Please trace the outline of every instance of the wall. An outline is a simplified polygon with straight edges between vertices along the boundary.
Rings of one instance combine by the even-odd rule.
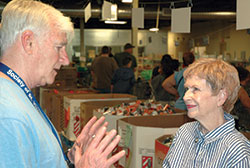
[[[246,60],[249,60],[250,56],[250,36],[247,32],[247,30],[240,30],[236,31],[235,24],[230,30],[230,35],[229,37],[225,39],[225,41],[227,45],[227,52],[231,54],[232,56],[236,56],[237,60],[241,60],[241,53],[245,51],[246,56]]]
[[[230,59],[234,61],[241,61],[245,54],[245,59],[250,61],[250,36],[246,30],[236,30],[236,24],[231,22],[225,21],[208,21],[210,22],[192,23],[191,34],[180,34],[168,32],[168,50],[169,54],[176,58],[180,57],[183,52],[189,51],[192,47],[192,42],[194,46],[206,46],[206,52],[207,56],[213,55],[217,57],[221,56],[226,59]],[[208,44],[203,45],[204,39],[208,40]],[[176,41],[178,42],[178,46],[176,46]]]
[[[166,31],[155,32],[151,32],[147,30],[140,30],[138,34],[138,46],[145,46],[145,55],[154,55],[159,57],[159,55],[162,55],[167,53],[167,35]],[[140,45],[140,41],[141,39],[141,43]]]
[[[208,56],[209,55],[214,55],[219,56],[217,55],[222,55],[228,59],[232,58],[230,59],[237,61],[242,61],[242,55],[245,55],[245,59],[248,60],[250,57],[250,46],[249,48],[250,40],[250,36],[248,33],[247,35],[247,30],[236,30],[236,26],[235,24],[231,24],[225,25],[224,23],[224,27],[219,28],[215,31],[208,31],[202,35],[205,36],[209,36],[209,43],[206,47]],[[209,27],[204,27],[203,29],[209,30]]]
[[[125,43],[131,42],[131,30],[101,29],[85,29],[84,32],[84,42],[85,46],[90,46],[101,47],[105,45],[110,46],[120,46],[121,50],[123,50],[123,47]],[[138,33],[138,47],[143,46],[145,47],[144,54],[145,55],[162,55],[166,53],[167,53],[167,32],[163,31],[156,33],[150,32],[147,30],[139,30]],[[67,49],[69,56],[73,54],[72,46],[79,46],[80,44],[80,31],[79,29],[75,29],[75,37],[72,41]]]
[[[178,59],[179,59],[180,62],[182,62],[182,54],[185,52],[189,51],[191,47],[190,46],[190,34],[187,34],[173,33],[169,31],[168,34],[168,54],[170,54],[173,58]]]

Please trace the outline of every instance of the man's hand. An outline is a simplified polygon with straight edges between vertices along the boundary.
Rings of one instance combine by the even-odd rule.
[[[117,145],[119,142],[121,137],[119,136],[120,135],[116,136],[116,130],[113,130],[106,134],[106,127],[103,126],[97,131],[95,136],[87,148],[86,148],[84,154],[82,150],[82,146],[78,147],[79,146],[76,146],[75,157],[75,167],[78,168],[108,168],[122,157],[125,155],[125,150],[121,151],[113,156],[109,157],[109,155]]]
[[[97,118],[95,116],[86,124],[81,132],[81,134],[77,137],[76,141],[71,149],[68,153],[68,157],[71,162],[74,163],[75,163],[75,155],[76,147],[81,147],[82,149],[80,150],[84,153],[86,149],[90,143],[93,139],[92,136],[96,134],[96,133],[99,129],[101,126],[105,126],[105,128],[108,124],[106,121],[104,124],[105,118],[106,117],[102,117],[97,121],[96,122]]]

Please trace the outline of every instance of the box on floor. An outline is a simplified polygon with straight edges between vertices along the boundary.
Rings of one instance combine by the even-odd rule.
[[[155,140],[155,158],[154,167],[157,168],[162,168],[162,164],[170,147],[170,145],[168,145],[164,144],[164,142],[167,138],[171,138],[174,136],[172,135],[164,135],[160,137]]]
[[[63,97],[67,95],[84,94],[90,94],[90,93],[94,94],[95,92],[96,91],[89,89],[85,88],[81,88],[79,89],[69,90],[65,90],[47,89],[43,90],[41,105],[42,108],[45,112],[55,127],[58,132],[63,131],[65,123],[65,117],[63,105],[64,104],[63,101],[64,101]]]
[[[64,97],[64,101],[65,121],[65,129],[64,129],[66,137],[73,142],[80,133],[81,129],[86,123],[93,115],[93,111],[87,112],[85,109],[81,114],[81,103],[88,102],[101,102],[120,101],[136,100],[136,97],[132,95],[124,94],[87,94],[83,95],[69,95]]]
[[[62,67],[57,73],[56,77],[54,78],[57,80],[73,79],[77,79],[77,71],[76,67]]]
[[[160,116],[149,116],[131,117],[120,119],[118,121],[118,132],[121,137],[121,140],[119,144],[119,148],[126,150],[126,157],[120,160],[116,165],[117,166],[124,167],[137,168],[149,166],[147,167],[153,167],[155,161],[154,154],[155,139],[165,134],[175,134],[179,127],[185,123],[191,121],[186,114],[170,114],[172,115]]]
[[[249,140],[250,140],[250,132],[240,132]]]
[[[93,108],[89,110],[93,111],[93,115],[98,117],[105,116],[107,122],[109,122],[107,129],[109,131],[112,129],[117,129],[116,125],[116,121],[119,119],[127,117],[140,116],[146,116],[165,115],[173,114],[173,112],[172,107],[166,102],[162,103],[150,101],[136,100],[138,101],[128,101],[124,102],[124,101],[119,103],[119,101],[115,102],[111,102],[105,106],[105,103],[98,104],[93,102],[93,104],[90,103],[87,107],[90,105],[90,109],[92,104]]]
[[[55,78],[55,82],[54,80],[53,84],[48,85],[44,86],[44,88],[53,89],[77,89],[77,79],[78,81],[77,75],[77,71],[76,67],[62,67],[57,73],[57,74]]]
[[[127,117],[128,116],[116,115],[102,115],[104,114],[99,112],[96,110],[102,108],[107,107],[111,107],[119,105],[123,103],[135,102],[133,101],[135,100],[114,100],[116,101],[94,102],[87,102],[81,103],[81,114],[82,116],[86,115],[85,116],[88,121],[90,118],[90,114],[88,113],[91,113],[91,115],[95,116],[98,118],[102,117],[100,116],[105,116],[105,121],[109,123],[107,127],[107,131],[109,131],[113,129],[117,129],[117,120],[123,118]]]

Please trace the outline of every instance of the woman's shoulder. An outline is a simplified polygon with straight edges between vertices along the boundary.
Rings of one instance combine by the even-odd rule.
[[[197,126],[198,122],[196,121],[191,121],[193,122],[188,122],[184,124],[179,128],[182,129],[189,129],[193,128],[193,129],[197,128]]]
[[[239,155],[246,156],[246,155],[250,156],[250,141],[242,134],[235,129],[235,130],[231,132],[224,137],[224,143],[227,147],[229,155]]]
[[[236,130],[234,130],[228,134],[227,135],[225,138],[225,142],[229,145],[237,145],[242,146],[240,145],[247,146],[248,146],[249,150],[250,148],[250,141],[241,133],[235,129]]]
[[[236,130],[228,134],[227,135],[224,139],[224,149],[226,146],[226,151],[225,151],[228,158],[229,158],[235,162],[235,165],[238,161],[239,162],[244,159],[250,158],[250,141],[242,134]]]
[[[191,121],[193,122],[188,122],[184,124],[178,129],[177,134],[182,136],[188,134],[194,134],[196,129],[197,129],[198,125],[198,122],[196,121]]]

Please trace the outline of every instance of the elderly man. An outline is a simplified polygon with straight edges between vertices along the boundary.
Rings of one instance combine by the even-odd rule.
[[[1,49],[2,55],[0,58],[0,129],[0,168],[11,167],[46,167],[50,168],[55,167],[67,167],[67,158],[63,153],[59,137],[55,129],[47,117],[38,104],[30,90],[35,87],[53,83],[55,77],[61,66],[70,64],[65,48],[68,41],[73,36],[73,25],[68,17],[63,16],[61,12],[50,6],[37,1],[29,0],[13,0],[7,4],[2,13],[1,32]],[[90,122],[85,126],[68,155],[71,162],[75,164],[75,167],[97,167],[108,168],[125,154],[123,151],[112,157],[107,157],[120,140],[119,136],[115,136],[117,131],[106,132],[106,123],[103,124],[104,118],[102,118],[96,122],[96,118],[92,118]]]

